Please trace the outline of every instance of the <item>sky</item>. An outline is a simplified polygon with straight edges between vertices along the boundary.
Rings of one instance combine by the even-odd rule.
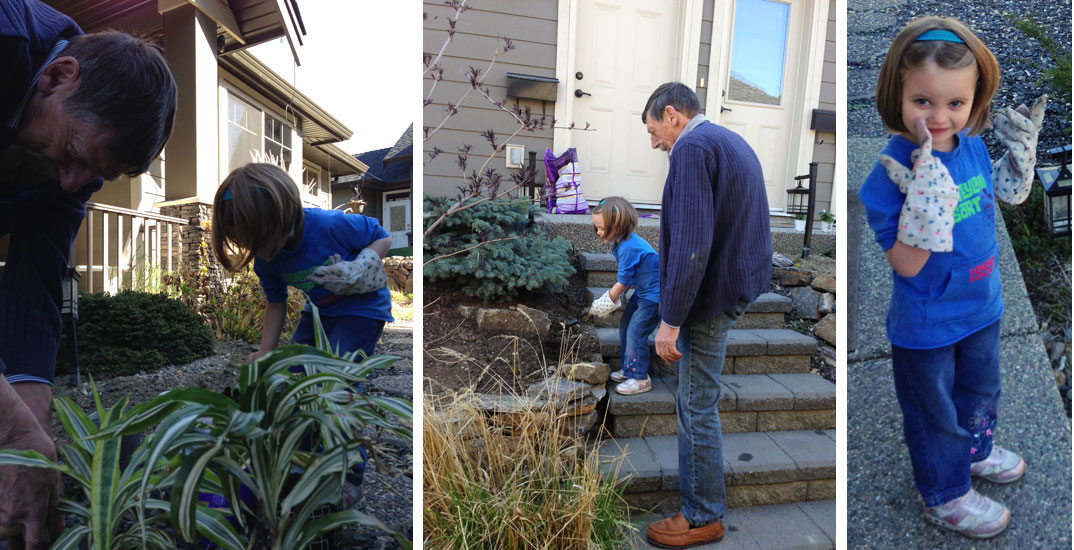
[[[351,155],[392,146],[413,120],[420,107],[421,4],[417,2],[354,0],[300,0],[298,4],[306,31],[298,51],[301,66],[295,67],[290,49],[284,38],[252,47],[249,51],[353,132],[352,139],[335,144]]]

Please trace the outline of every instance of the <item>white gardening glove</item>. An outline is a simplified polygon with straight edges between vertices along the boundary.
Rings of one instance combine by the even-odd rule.
[[[337,254],[329,258],[334,264],[317,268],[307,279],[319,284],[331,292],[340,295],[363,294],[376,291],[387,286],[387,278],[382,261],[378,253],[368,248],[364,248],[353,261],[341,261],[341,256]]]
[[[590,308],[590,314],[599,317],[604,317],[614,312],[621,304],[621,297],[617,298],[616,302],[612,302],[610,298],[610,291],[607,291],[598,298],[594,300]]]
[[[1046,107],[1047,95],[1039,97],[1030,110],[1022,103],[1017,109],[1007,108],[993,117],[994,135],[1007,149],[1006,153],[993,164],[993,182],[995,194],[1001,199],[1010,204],[1021,204],[1029,196],[1034,178],[1035,155],[1038,137]]]
[[[923,118],[919,118],[916,123],[920,147],[911,153],[912,169],[908,169],[888,155],[881,155],[879,160],[884,165],[890,179],[897,184],[906,197],[899,219],[897,240],[907,245],[935,252],[950,252],[953,246],[954,212],[959,200],[959,191],[948,170],[932,153],[932,137]]]

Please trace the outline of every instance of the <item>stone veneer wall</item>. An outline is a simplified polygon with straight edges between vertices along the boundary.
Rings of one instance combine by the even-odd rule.
[[[180,272],[201,265],[202,257],[206,258],[212,280],[222,282],[224,278],[224,271],[222,267],[215,259],[211,249],[211,205],[203,203],[189,203],[161,207],[161,214],[188,220],[189,224],[180,228],[178,236],[173,236],[178,242],[173,242],[173,261]]]

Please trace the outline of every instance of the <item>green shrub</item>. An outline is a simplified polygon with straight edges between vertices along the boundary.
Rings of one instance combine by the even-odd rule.
[[[566,255],[572,244],[561,238],[550,239],[532,219],[539,209],[529,201],[502,198],[481,203],[448,216],[424,242],[425,258],[431,258],[424,267],[424,276],[431,281],[443,280],[459,286],[464,293],[488,300],[510,300],[525,290],[559,291],[567,286],[569,276],[575,272]],[[424,207],[428,219],[437,219],[452,204],[454,200],[425,196]]]
[[[1042,71],[1042,76],[1038,79],[1037,84],[1046,84],[1052,96],[1050,104],[1061,106],[1071,102],[1071,82],[1072,78],[1071,61],[1071,52],[1067,50],[1038,23],[1031,16],[1023,19],[1007,14],[1007,19],[1014,27],[1027,36],[1036,40],[1051,58],[1052,64],[1046,65],[1030,61],[1035,66]],[[1069,111],[1064,117],[1069,121]]]
[[[259,280],[250,265],[243,270],[234,274],[230,285],[214,281],[207,268],[187,270],[177,275],[164,275],[164,285],[167,292],[203,316],[218,340],[239,339],[255,344],[261,342],[263,315],[268,302],[260,286]],[[281,341],[287,341],[300,320],[300,313],[305,300],[302,292],[289,287],[288,300],[288,312],[281,334]]]
[[[80,367],[93,373],[98,377],[131,375],[142,370],[150,371],[169,364],[183,364],[213,354],[214,337],[202,317],[178,301],[163,294],[154,294],[132,291],[122,291],[114,296],[101,293],[80,295],[77,331]],[[58,370],[67,370],[65,346],[61,345],[57,365]]]

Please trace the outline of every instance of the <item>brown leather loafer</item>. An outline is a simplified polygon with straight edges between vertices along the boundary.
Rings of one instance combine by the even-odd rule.
[[[655,522],[649,525],[647,532],[648,542],[654,546],[661,548],[673,549],[688,548],[708,543],[717,542],[722,539],[724,532],[722,521],[692,529],[680,511],[673,517]]]

